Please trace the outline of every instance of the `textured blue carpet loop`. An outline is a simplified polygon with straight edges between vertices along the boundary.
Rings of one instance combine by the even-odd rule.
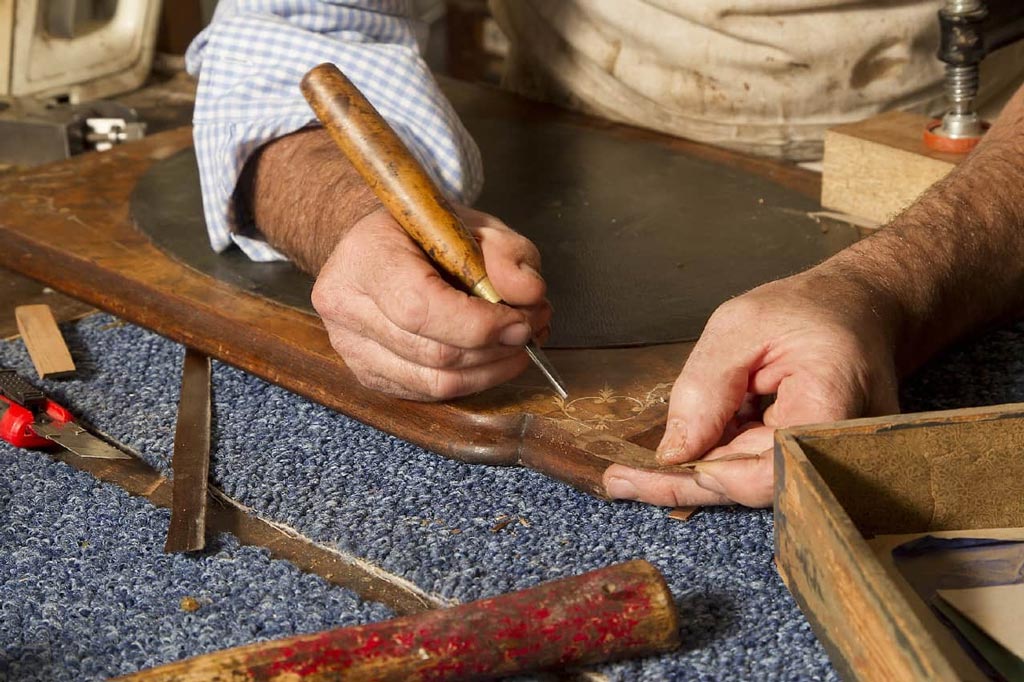
[[[528,470],[468,465],[446,460],[225,365],[215,364],[213,482],[265,518],[292,526],[311,538],[359,556],[444,598],[466,602],[634,558],[647,558],[665,574],[681,611],[683,649],[677,653],[600,667],[611,680],[835,680],[837,674],[776,573],[772,560],[772,518],[768,510],[706,509],[685,524],[665,518],[665,511],[638,504],[600,502]],[[40,454],[0,447],[0,680],[93,680],[240,643],[389,617],[384,607],[360,602],[354,595],[224,536],[199,557],[162,554],[169,513]],[[43,387],[87,421],[166,473],[172,449],[182,348],[150,333],[100,314],[64,328],[84,374],[75,380],[45,383]],[[950,354],[919,375],[905,390],[905,408],[917,410],[1024,400],[1024,331],[1015,325]],[[0,343],[0,363],[34,376],[20,342]],[[192,597],[201,605],[194,613],[181,609],[181,598]],[[499,519],[516,519],[495,532]]]

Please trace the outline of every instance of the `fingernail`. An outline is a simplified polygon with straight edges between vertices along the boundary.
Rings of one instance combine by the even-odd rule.
[[[531,276],[539,280],[543,281],[543,278],[539,272],[529,264],[525,262],[521,262],[519,265],[520,269]]]
[[[665,464],[676,463],[680,461],[686,444],[686,431],[685,427],[681,421],[677,419],[671,419],[666,426],[666,431],[656,451],[656,459],[659,464]]]
[[[725,490],[721,483],[707,472],[707,467],[703,466],[699,466],[695,468],[695,474],[694,481],[700,487],[713,492],[721,494],[725,494]]]
[[[526,344],[531,338],[532,332],[528,324],[520,322],[511,325],[503,330],[500,336],[500,341],[503,345],[510,346],[521,346]]]
[[[676,463],[682,450],[681,448],[671,448],[667,449],[659,449],[656,453],[656,463],[663,465]]]
[[[639,492],[635,485],[629,480],[614,477],[609,479],[606,485],[606,492],[609,497],[613,499],[630,500],[636,500],[639,496]]]

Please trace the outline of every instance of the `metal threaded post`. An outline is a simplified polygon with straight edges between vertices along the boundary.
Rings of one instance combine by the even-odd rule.
[[[945,91],[951,108],[944,116],[942,123],[942,134],[952,138],[976,137],[982,135],[982,127],[980,119],[974,109],[974,102],[978,92],[979,82],[979,65],[960,66],[946,65]]]
[[[944,89],[950,108],[943,117],[941,126],[935,131],[938,135],[953,139],[979,137],[984,132],[981,121],[974,109],[979,87],[979,59],[968,59],[974,63],[955,63],[940,54],[946,63]],[[979,0],[947,0],[939,15],[944,21],[954,18],[966,18],[986,11],[985,5]],[[944,23],[944,31],[949,27]]]
[[[977,65],[963,66],[946,65],[945,91],[953,113],[962,114],[972,110],[974,101],[977,96],[979,85],[979,69]]]

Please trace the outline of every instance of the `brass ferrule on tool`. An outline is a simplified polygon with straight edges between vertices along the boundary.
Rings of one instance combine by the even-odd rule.
[[[473,285],[471,290],[474,295],[487,301],[493,303],[501,303],[502,299],[489,279],[489,277],[485,277]]]

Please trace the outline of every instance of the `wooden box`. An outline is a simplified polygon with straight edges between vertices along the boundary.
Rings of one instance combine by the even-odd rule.
[[[1000,406],[867,419],[779,431],[776,440],[775,538],[777,567],[845,680],[987,680],[885,557],[874,552],[867,541],[875,535],[1024,527],[1024,403]]]

